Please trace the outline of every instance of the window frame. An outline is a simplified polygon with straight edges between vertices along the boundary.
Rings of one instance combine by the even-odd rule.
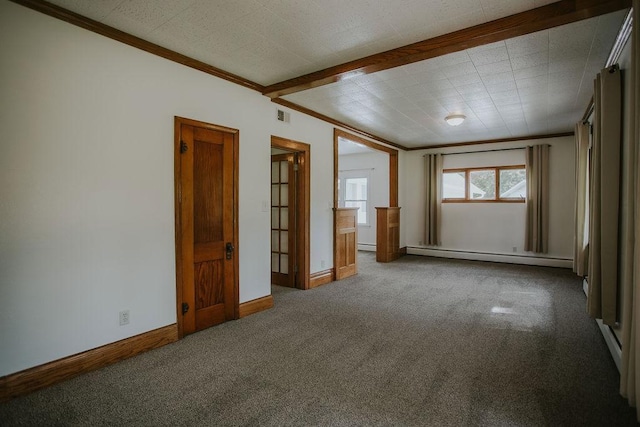
[[[457,173],[464,172],[465,178],[465,198],[445,198],[443,193],[442,203],[526,203],[526,197],[521,197],[517,198],[513,197],[509,198],[504,198],[500,197],[500,171],[505,170],[512,170],[521,169],[526,171],[526,167],[523,163],[522,165],[493,166],[481,167],[443,169],[442,172],[443,177],[445,173]],[[494,171],[495,177],[495,197],[492,199],[474,199],[470,198],[470,172],[475,171]]]
[[[353,169],[349,170],[339,171],[337,184],[338,196],[338,207],[345,207],[347,201],[364,202],[366,205],[365,213],[367,222],[363,223],[357,222],[357,226],[362,227],[371,227],[372,223],[371,194],[371,169]],[[343,187],[348,179],[366,179],[367,190],[366,199],[345,199],[345,193],[346,187]],[[355,218],[358,219],[358,214]]]

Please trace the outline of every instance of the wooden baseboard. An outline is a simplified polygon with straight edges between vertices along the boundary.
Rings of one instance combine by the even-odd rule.
[[[399,252],[400,256],[408,255],[407,254],[407,247],[405,246],[406,247],[399,248]]]
[[[274,304],[273,301],[273,297],[270,295],[263,297],[246,302],[240,304],[239,309],[239,317],[241,318],[266,310],[272,308]]]
[[[309,289],[313,288],[335,281],[335,272],[334,268],[329,269],[317,272],[310,275],[310,280]]]
[[[0,402],[47,387],[74,377],[112,364],[152,349],[160,347],[178,340],[178,333],[177,324],[173,324],[109,344],[61,359],[5,376],[0,378]]]

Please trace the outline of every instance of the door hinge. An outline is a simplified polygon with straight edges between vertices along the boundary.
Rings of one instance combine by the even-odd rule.
[[[183,154],[188,150],[188,148],[187,144],[182,141],[180,143],[180,153]]]
[[[187,313],[189,309],[189,304],[185,302],[183,302],[182,305],[182,313],[183,315]]]

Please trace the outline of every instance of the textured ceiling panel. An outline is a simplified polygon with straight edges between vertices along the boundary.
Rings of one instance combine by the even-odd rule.
[[[537,134],[569,132],[582,115],[591,97],[593,77],[604,65],[626,12],[616,13],[436,58],[370,75],[356,77],[326,86],[285,96],[287,100],[332,117],[339,117],[349,124],[409,147],[484,139],[518,137]],[[457,128],[445,124],[444,116],[455,113],[467,115],[467,120]]]
[[[593,77],[603,66],[626,12],[622,11],[536,33],[482,46],[288,95],[282,98],[387,139],[409,147],[436,144],[570,131],[581,116],[591,96]],[[549,4],[554,0],[178,0],[50,0],[55,4],[263,85],[267,85],[381,52]],[[464,113],[468,119],[459,127],[450,127],[442,120],[449,113]]]

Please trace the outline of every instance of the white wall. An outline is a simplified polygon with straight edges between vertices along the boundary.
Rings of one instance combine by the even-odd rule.
[[[442,246],[434,249],[525,257],[572,259],[574,192],[574,137],[563,137],[550,139],[510,142],[483,146],[483,150],[520,147],[540,143],[550,144],[550,212],[549,251],[547,255],[534,254],[524,251],[525,204],[478,203],[470,204],[447,203],[442,205]],[[422,244],[424,233],[424,154],[431,152],[452,153],[479,150],[471,146],[434,150],[420,150],[406,153],[407,160],[405,174],[406,184],[408,189],[409,179],[413,181],[412,197],[408,198],[405,207],[405,213],[407,217],[405,238],[409,247],[413,247],[420,254],[419,248],[428,248]],[[443,159],[444,168],[467,167],[498,166],[513,164],[524,164],[524,150],[514,150],[467,154],[445,155]]]
[[[364,245],[376,245],[376,212],[375,207],[385,207],[389,206],[389,154],[379,151],[371,151],[371,153],[343,155],[339,156],[339,171],[368,170],[370,178],[369,187],[370,195],[369,205],[371,206],[370,213],[370,220],[368,226],[359,225],[358,230],[358,243]]]
[[[290,124],[275,120],[276,105],[258,93],[132,48],[9,2],[0,2],[0,122],[3,132],[0,160],[0,363],[1,376],[161,327],[175,322],[175,278],[173,162],[173,119],[175,115],[240,129],[239,214],[240,302],[269,295],[269,212],[262,212],[261,201],[269,201],[270,135],[311,143],[311,272],[319,271],[322,260],[332,266],[332,219],[333,177],[331,168],[333,151],[333,126],[292,111]],[[118,312],[130,309],[130,325],[118,326]]]

